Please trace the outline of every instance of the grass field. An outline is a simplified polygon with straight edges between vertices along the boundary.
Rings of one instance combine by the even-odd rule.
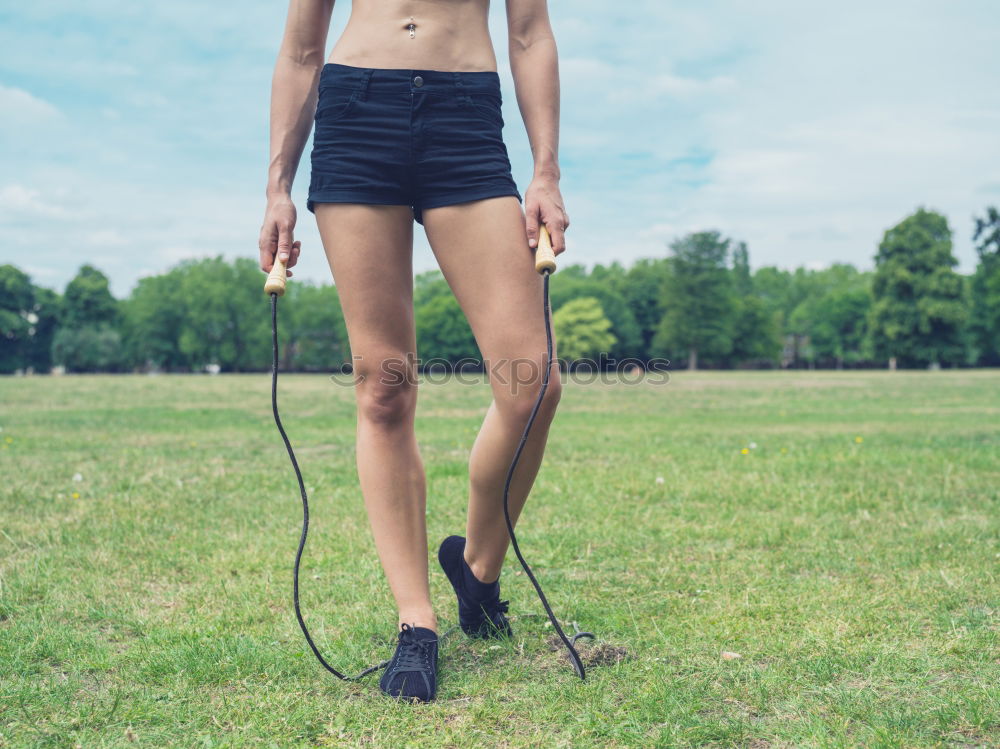
[[[314,661],[293,617],[290,576],[302,520],[296,482],[270,415],[269,375],[21,378],[0,381],[0,746],[610,746],[1000,746],[1000,372],[961,371],[930,373],[675,373],[668,385],[566,384],[543,470],[517,530],[522,550],[566,629],[574,621],[599,639],[577,643],[590,671],[582,682],[573,671],[511,549],[501,580],[516,636],[501,645],[470,641],[458,630],[442,642],[437,702],[423,705],[396,704],[377,691],[378,671],[359,682],[341,683]],[[312,521],[303,566],[302,611],[319,646],[334,666],[351,674],[392,655],[396,613],[373,546],[354,470],[354,395],[325,376],[284,376],[280,406],[310,490]],[[463,532],[467,453],[490,398],[487,385],[421,384],[417,432],[427,471],[432,592],[442,632],[456,623],[454,598],[433,554],[442,536]]]

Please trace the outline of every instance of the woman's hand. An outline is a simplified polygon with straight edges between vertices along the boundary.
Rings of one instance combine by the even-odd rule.
[[[565,231],[569,225],[569,219],[564,207],[557,180],[544,177],[535,177],[526,190],[525,199],[526,231],[530,248],[537,247],[540,222],[545,225],[549,233],[554,254],[558,255],[565,250]]]
[[[286,268],[290,268],[295,265],[300,253],[301,241],[293,241],[293,233],[297,216],[295,206],[288,194],[280,194],[268,197],[264,220],[259,239],[260,266],[263,271],[269,273],[273,267],[276,255],[285,262]],[[294,274],[289,271],[286,276],[290,277]]]

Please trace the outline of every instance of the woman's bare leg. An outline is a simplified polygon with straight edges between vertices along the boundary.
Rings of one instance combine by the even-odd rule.
[[[414,433],[414,416],[417,393],[414,367],[416,352],[412,294],[412,210],[406,206],[321,203],[316,204],[316,218],[345,318],[355,370],[357,410],[357,471],[376,547],[398,609],[400,621],[438,631],[429,596],[425,476]]]
[[[423,210],[425,231],[439,264],[467,318],[487,364],[494,399],[487,413],[470,455],[470,499],[464,558],[477,578],[486,583],[497,580],[510,542],[503,511],[503,491],[506,473],[540,389],[545,361],[546,341],[542,307],[542,281],[534,269],[534,254],[527,244],[523,211],[515,197],[506,196]],[[508,499],[511,521],[515,526],[539,468],[549,428],[561,391],[558,368],[553,364],[546,394],[518,463]]]

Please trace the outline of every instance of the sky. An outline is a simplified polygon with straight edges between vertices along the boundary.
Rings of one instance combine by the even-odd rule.
[[[883,233],[921,206],[947,215],[961,272],[974,270],[973,218],[1000,201],[1000,20],[994,0],[842,0],[833,4],[795,0],[601,0],[548,0],[559,55],[561,192],[571,221],[562,263],[603,264],[669,255],[669,242],[689,232],[714,229],[749,246],[752,267],[821,268],[838,261],[869,269]],[[61,291],[83,263],[93,263],[110,277],[113,294],[126,297],[140,277],[165,271],[183,258],[256,256],[265,203],[271,80],[288,4],[247,0],[237,3],[48,0],[44,3],[7,3],[0,15],[0,262],[17,264],[37,284]],[[523,196],[532,175],[531,157],[508,66],[505,3],[494,0],[489,17],[504,99],[504,135],[517,185]],[[305,209],[311,136],[293,186],[303,252],[295,278],[331,282],[313,215]],[[437,267],[423,231],[415,224],[414,266],[417,273]],[[327,45],[328,57],[350,14],[350,2],[337,1]]]

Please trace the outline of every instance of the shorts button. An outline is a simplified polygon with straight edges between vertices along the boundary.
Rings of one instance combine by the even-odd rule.
[[[422,77],[418,75],[413,80],[413,84],[418,87],[422,86],[423,84],[423,79]]]

